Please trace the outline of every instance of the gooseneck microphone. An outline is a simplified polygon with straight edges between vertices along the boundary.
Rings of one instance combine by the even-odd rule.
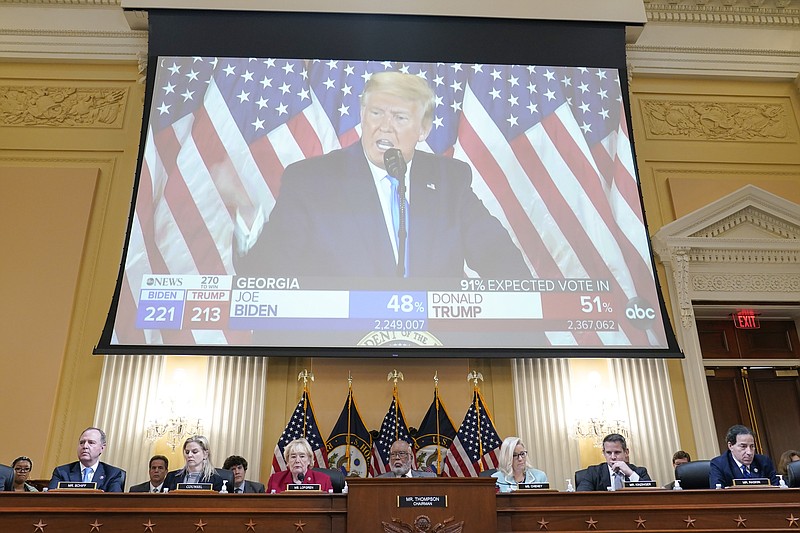
[[[400,149],[396,148],[389,148],[384,153],[384,163],[388,174],[399,181],[397,191],[399,210],[398,245],[398,276],[403,277],[406,275],[405,268],[407,228],[406,227],[406,189],[405,176],[407,169],[407,164]]]

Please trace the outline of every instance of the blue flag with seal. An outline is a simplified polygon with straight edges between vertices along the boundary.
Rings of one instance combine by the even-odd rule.
[[[456,434],[456,430],[439,396],[438,385],[434,391],[434,398],[417,431],[415,437],[417,465],[421,469],[430,471],[439,475],[442,471],[444,460]]]
[[[342,411],[331,433],[326,442],[326,446],[329,468],[340,469],[349,477],[367,477],[372,444],[372,436],[363,421],[354,400],[352,388],[349,388],[347,398]]]

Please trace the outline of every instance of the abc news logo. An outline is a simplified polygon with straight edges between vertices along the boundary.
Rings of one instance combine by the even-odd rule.
[[[657,315],[656,310],[643,298],[637,297],[631,299],[627,304],[625,310],[625,316],[632,325],[638,329],[645,330],[651,327]]]

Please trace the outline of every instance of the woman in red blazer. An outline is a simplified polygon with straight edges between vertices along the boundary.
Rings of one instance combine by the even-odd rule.
[[[283,454],[289,470],[273,473],[268,480],[267,493],[279,493],[285,491],[288,484],[319,484],[321,492],[333,492],[330,477],[323,473],[315,471],[310,468],[313,459],[313,452],[309,443],[304,437],[292,441],[285,446]]]

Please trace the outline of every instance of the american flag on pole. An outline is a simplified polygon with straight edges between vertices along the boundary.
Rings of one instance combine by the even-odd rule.
[[[477,477],[481,471],[498,467],[497,456],[501,443],[490,414],[486,408],[484,400],[477,387],[473,394],[473,400],[450,447],[444,462],[443,475],[450,477]]]
[[[412,457],[413,455],[413,440],[410,435],[400,403],[396,386],[393,393],[393,398],[388,411],[384,418],[380,429],[378,438],[374,439],[370,461],[370,477],[376,477],[390,470],[390,448],[393,443],[398,440],[404,440],[410,443],[412,447]],[[412,459],[412,468],[416,461]]]
[[[290,442],[298,438],[304,438],[308,440],[313,452],[313,459],[312,466],[324,468],[328,467],[327,454],[324,441],[321,436],[310,399],[308,390],[306,389],[279,439],[275,447],[272,464],[271,473],[286,470],[287,466],[283,453],[285,446]]]
[[[233,257],[246,253],[257,239],[279,193],[282,171],[290,163],[354,143],[360,136],[359,97],[372,72],[397,70],[425,78],[437,94],[432,133],[417,149],[455,157],[472,166],[474,190],[494,216],[500,220],[523,253],[533,277],[549,279],[578,278],[609,280],[613,290],[603,297],[608,306],[622,310],[636,297],[657,308],[652,267],[617,70],[596,68],[443,63],[191,57],[159,58],[145,149],[113,343],[126,344],[203,344],[247,342],[240,332],[217,330],[136,330],[133,326],[142,278],[145,274],[234,274]],[[617,331],[545,331],[550,345],[615,346],[639,345],[668,346],[662,322],[655,319],[651,330],[641,330],[622,320]],[[563,293],[550,293],[545,309],[558,309]]]

